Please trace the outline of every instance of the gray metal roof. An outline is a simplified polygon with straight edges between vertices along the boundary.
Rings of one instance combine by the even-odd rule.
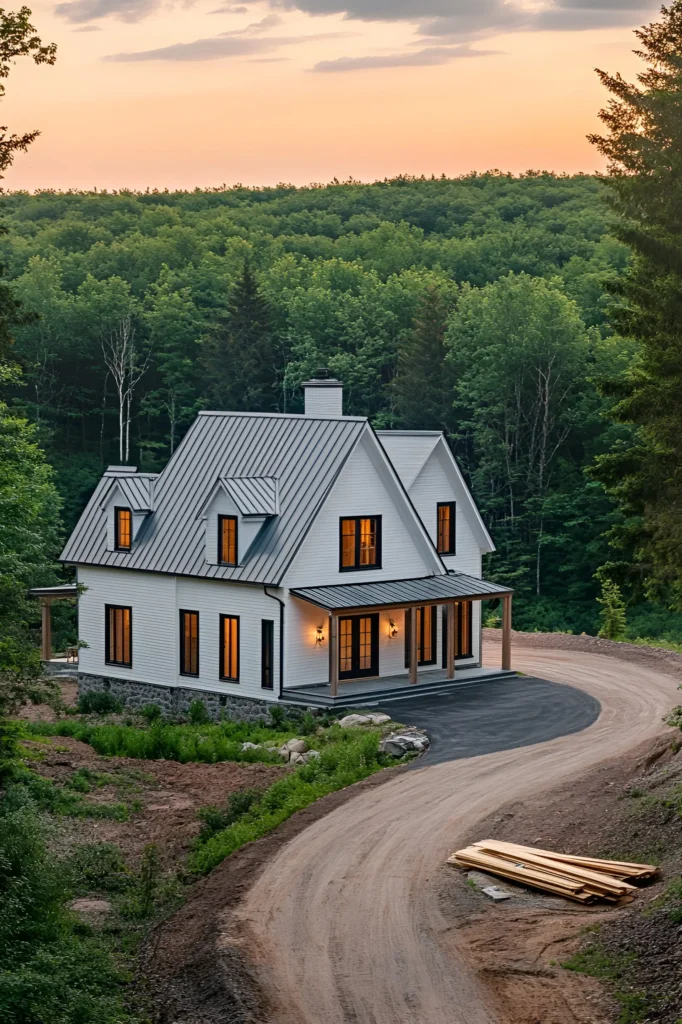
[[[221,482],[243,516],[265,516],[278,514],[278,480],[273,477],[235,477],[231,478],[221,478]]]
[[[320,419],[308,416],[222,412],[201,412],[162,473],[153,482],[153,511],[131,552],[108,551],[106,513],[101,506],[113,477],[103,476],[60,557],[64,562],[116,567],[238,581],[278,584],[303,540],[317,512],[367,424],[359,418]],[[249,552],[248,563],[235,567],[208,564],[205,559],[205,523],[198,517],[209,493],[220,478],[269,477],[278,479],[279,513],[264,524]]]
[[[78,585],[74,583],[54,586],[50,587],[43,587],[33,588],[28,591],[28,596],[37,598],[44,597],[63,598],[78,597]]]
[[[152,492],[153,482],[158,474],[131,473],[130,468],[124,476],[119,467],[110,467],[104,477],[111,481],[107,492],[103,497],[103,504],[108,501],[110,491],[117,487],[132,510],[140,512],[149,512],[153,510]]]
[[[291,594],[318,606],[333,611],[354,608],[377,607],[390,605],[423,604],[449,600],[496,596],[511,593],[510,588],[464,574],[451,572],[446,575],[393,581],[338,585],[292,589]]]

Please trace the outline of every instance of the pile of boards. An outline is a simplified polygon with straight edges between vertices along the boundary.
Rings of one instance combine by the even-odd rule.
[[[601,900],[616,903],[630,901],[638,888],[631,882],[649,880],[657,874],[656,866],[576,856],[494,840],[485,840],[454,853],[447,862],[469,869],[475,869],[586,904]]]

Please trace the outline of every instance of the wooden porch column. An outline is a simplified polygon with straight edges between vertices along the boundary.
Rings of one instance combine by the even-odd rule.
[[[455,643],[457,627],[457,608],[455,602],[449,602],[447,606],[447,650],[446,654],[447,676],[448,679],[454,679],[455,675]]]
[[[330,660],[330,693],[332,697],[338,696],[338,668],[339,664],[338,649],[338,615],[332,613],[330,616],[330,640],[329,644]]]
[[[51,601],[48,597],[41,600],[42,626],[42,635],[41,633],[42,642],[41,657],[43,661],[49,661],[52,656],[51,627]]]
[[[502,642],[502,669],[507,670],[511,669],[511,642],[512,620],[512,595],[504,595],[503,600]]]
[[[409,610],[410,620],[410,635],[409,658],[409,676],[411,684],[417,684],[417,608],[413,607]]]

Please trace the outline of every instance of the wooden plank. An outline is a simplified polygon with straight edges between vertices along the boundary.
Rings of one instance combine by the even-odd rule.
[[[562,871],[569,875],[590,883],[607,891],[619,892],[624,895],[627,891],[636,889],[636,887],[621,879],[589,869],[585,866],[566,861],[555,861],[548,857],[529,852],[515,845],[493,840],[475,843],[476,847],[513,860],[521,860],[546,869],[555,870],[560,866]]]
[[[42,633],[41,656],[43,661],[49,661],[52,656],[51,623],[51,598],[42,598],[41,605],[42,627]]]
[[[533,847],[514,844],[507,844],[521,851],[541,855],[557,861],[581,864],[594,870],[613,871],[620,873],[638,873],[655,875],[659,872],[656,866],[632,862],[616,861],[565,854]],[[484,839],[484,843],[490,842]]]
[[[516,869],[510,862],[488,863],[489,858],[472,856],[472,857],[456,854],[447,860],[457,866],[478,868],[489,873],[510,879],[526,886],[549,892],[584,903],[592,902],[598,897],[586,890],[569,885],[564,885],[557,876],[544,876],[540,873]]]

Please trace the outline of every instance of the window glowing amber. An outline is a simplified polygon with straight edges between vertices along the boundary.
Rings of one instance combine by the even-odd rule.
[[[219,516],[219,561],[225,564],[234,565],[238,565],[237,550],[237,516]]]
[[[131,625],[132,613],[131,607],[113,606],[106,605],[106,663],[131,667],[132,659]]]
[[[239,618],[235,616],[221,616],[221,679],[239,682]]]
[[[199,672],[199,613],[191,611],[180,611],[180,636],[181,646],[180,669],[181,674],[185,675],[198,676]]]
[[[132,514],[130,509],[126,508],[115,508],[115,546],[117,550],[130,550],[131,546],[132,532]]]
[[[372,568],[380,568],[381,560],[381,516],[357,517],[340,518],[340,570]]]
[[[455,554],[455,537],[456,505],[453,501],[448,503],[439,503],[437,506],[437,549],[440,554]]]

